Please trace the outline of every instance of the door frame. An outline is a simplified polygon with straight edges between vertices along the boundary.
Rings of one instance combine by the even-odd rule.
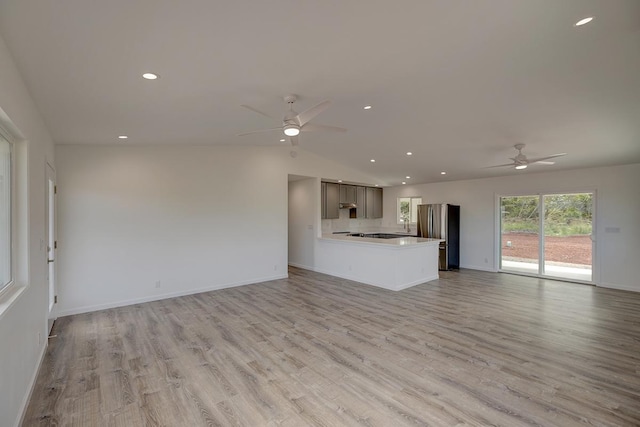
[[[47,317],[48,321],[47,332],[50,333],[54,322],[57,317],[57,270],[55,262],[57,258],[57,231],[56,176],[55,170],[48,161],[45,164],[45,264],[45,272],[47,291]],[[53,186],[53,194],[51,189]]]
[[[576,189],[563,190],[495,193],[495,220],[494,251],[496,263],[494,267],[497,272],[526,276],[591,285],[597,285],[599,282],[599,274],[597,250],[597,208],[598,202],[597,189],[593,188],[589,189],[582,188]],[[501,204],[501,198],[508,197],[539,196],[539,212],[540,210],[538,231],[539,235],[538,272],[544,271],[544,259],[544,196],[550,195],[567,194],[577,194],[579,193],[589,193],[593,194],[592,201],[592,223],[591,244],[592,260],[591,264],[592,270],[591,281],[585,281],[542,274],[532,274],[524,272],[507,270],[502,270],[502,230],[501,223],[502,219]]]

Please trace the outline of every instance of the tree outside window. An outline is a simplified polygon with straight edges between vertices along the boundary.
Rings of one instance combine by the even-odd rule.
[[[404,197],[402,198],[398,198],[398,209],[397,224],[404,224],[407,222],[415,224],[417,221],[417,206],[422,203],[422,197]]]

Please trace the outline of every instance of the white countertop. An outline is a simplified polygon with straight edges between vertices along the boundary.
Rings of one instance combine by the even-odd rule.
[[[349,236],[342,234],[323,234],[320,239],[330,241],[360,244],[368,244],[366,245],[374,244],[386,247],[403,247],[423,245],[430,245],[439,244],[444,239],[422,238],[409,236],[390,239],[372,238]]]

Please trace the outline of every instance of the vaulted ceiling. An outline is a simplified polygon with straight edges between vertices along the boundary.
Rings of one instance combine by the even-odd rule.
[[[333,104],[313,122],[349,128],[347,133],[302,133],[300,147],[367,173],[386,185],[426,182],[640,162],[640,0],[471,0],[268,1],[78,0],[0,0],[0,31],[57,144],[145,144],[260,145],[281,144],[279,131],[240,137],[236,134],[280,124],[239,106],[246,103],[279,118],[286,112],[283,95],[298,94],[298,112],[328,98]],[[531,157],[567,152],[552,166],[534,165],[523,171],[484,168],[509,161],[515,143],[526,143],[525,154]],[[145,80],[140,75],[149,71],[161,75],[156,81]],[[576,21],[593,15],[593,22],[576,28]]]

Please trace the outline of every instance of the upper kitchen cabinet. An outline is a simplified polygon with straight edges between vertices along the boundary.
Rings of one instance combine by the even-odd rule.
[[[321,185],[321,219],[339,219],[340,188],[340,185],[336,183],[322,182]]]
[[[356,191],[357,187],[353,185],[348,185],[340,184],[340,199],[339,203],[348,204],[355,204],[357,198]]]
[[[357,186],[356,189],[356,206],[357,204],[356,213],[356,218],[366,218],[366,195],[367,187]]]
[[[366,187],[366,218],[374,219],[383,218],[383,190],[380,188]]]
[[[382,218],[383,216],[383,189],[381,188],[375,188],[373,189],[374,201],[374,205],[373,218]]]
[[[340,206],[349,210],[349,218],[372,219],[382,218],[382,189],[378,188],[335,183],[322,181],[321,184],[321,219],[338,219],[340,215]]]
[[[321,219],[326,219],[326,182],[321,182]]]

